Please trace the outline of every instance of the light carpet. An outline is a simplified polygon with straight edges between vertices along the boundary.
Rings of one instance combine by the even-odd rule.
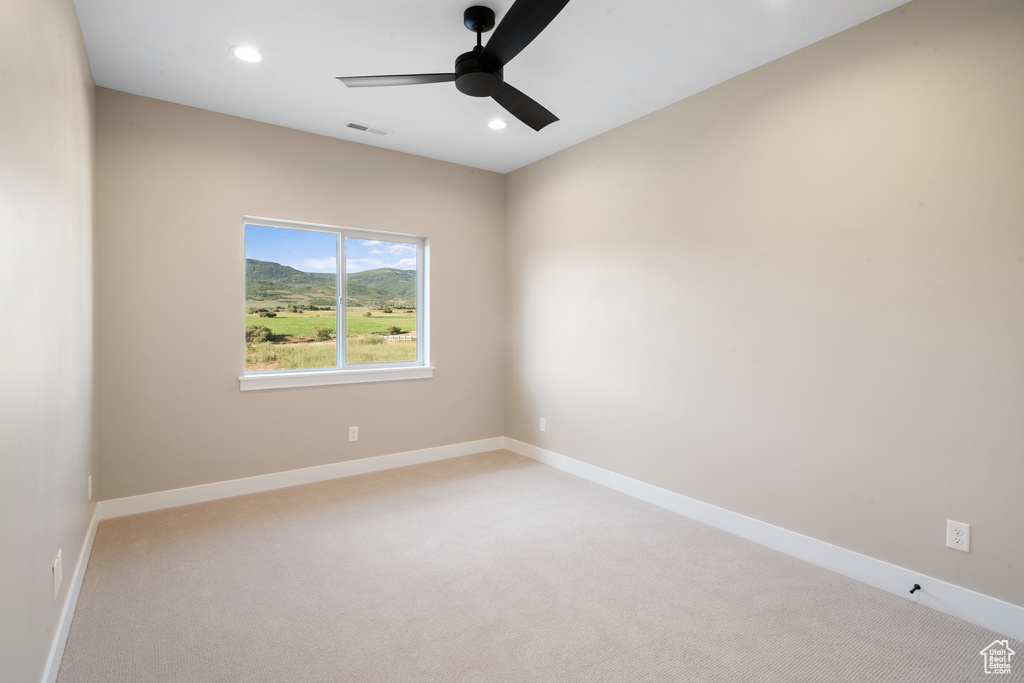
[[[998,634],[510,453],[501,451],[104,521],[100,524],[59,672],[58,683],[277,681],[285,682],[540,681],[946,681],[1023,680],[1024,643],[1009,641],[1022,660],[1011,676],[985,676],[980,653]]]

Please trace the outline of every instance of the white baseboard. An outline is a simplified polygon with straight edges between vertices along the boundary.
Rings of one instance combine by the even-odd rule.
[[[505,448],[558,469],[739,536],[902,597],[953,615],[1011,637],[1024,640],[1024,608],[996,598],[843,548],[592,465],[506,437]],[[908,591],[916,582],[923,588],[912,595]]]
[[[101,520],[271,490],[458,457],[504,448],[505,437],[492,438],[361,459],[182,488],[102,501],[98,505]]]
[[[53,641],[51,647],[42,679],[42,683],[55,683],[58,673],[87,566],[91,552],[99,520],[98,504],[95,508],[74,570]]]

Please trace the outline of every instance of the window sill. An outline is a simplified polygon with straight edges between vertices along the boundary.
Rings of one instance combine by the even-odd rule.
[[[240,390],[243,391],[359,383],[421,379],[429,379],[433,377],[433,366],[418,366],[417,367],[377,368],[346,370],[283,372],[253,373],[239,377]]]

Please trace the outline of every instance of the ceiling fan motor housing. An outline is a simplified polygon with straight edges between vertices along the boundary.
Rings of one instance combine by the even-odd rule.
[[[464,13],[464,24],[469,31],[478,32],[489,32],[495,25],[495,14],[493,10],[485,6],[476,5],[466,9]]]
[[[483,50],[480,44],[480,34],[491,30],[495,24],[495,14],[489,7],[477,5],[466,9],[464,13],[464,23],[467,29],[477,33],[478,45],[473,51],[464,53],[457,58],[455,63],[456,87],[462,93],[476,97],[488,97],[497,94],[503,87],[503,74],[500,64],[487,64],[482,57]]]
[[[503,69],[494,65],[490,60],[482,58],[481,51],[478,47],[473,51],[461,54],[456,60],[455,67],[455,85],[460,92],[475,97],[488,97],[496,94],[503,88]]]

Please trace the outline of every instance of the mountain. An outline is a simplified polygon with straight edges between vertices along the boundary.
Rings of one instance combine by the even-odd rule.
[[[291,267],[271,262],[252,259],[246,259],[246,279],[264,283],[283,284],[288,283],[300,287],[322,287],[327,286],[334,290],[335,277],[334,273],[312,273],[301,271]]]
[[[401,270],[389,268],[382,268],[349,274],[347,284],[348,288],[347,295],[350,299],[358,297],[374,298],[380,300],[404,301],[415,305],[417,290],[416,270]]]
[[[309,273],[275,263],[246,258],[246,304],[283,305],[293,304],[301,305],[334,306],[336,299],[336,279],[333,273]]]
[[[333,306],[336,298],[336,279],[333,273],[309,273],[276,263],[246,258],[246,300],[252,304],[283,305],[292,304],[326,306]],[[402,307],[416,305],[416,272],[389,268],[383,268],[349,274],[347,296],[349,305],[371,307],[386,304]]]

